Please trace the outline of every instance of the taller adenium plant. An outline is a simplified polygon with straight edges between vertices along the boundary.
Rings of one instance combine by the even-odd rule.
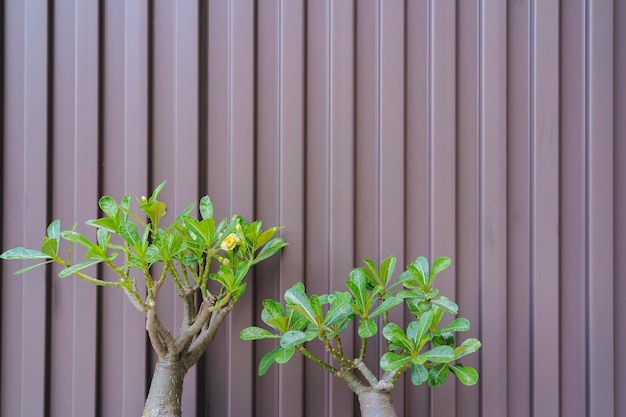
[[[445,313],[456,315],[459,307],[433,287],[434,278],[451,264],[451,260],[445,257],[437,258],[430,268],[428,261],[422,257],[410,264],[404,272],[392,281],[396,258],[390,255],[377,266],[370,259],[365,259],[366,266],[354,269],[346,283],[348,291],[308,296],[302,283],[297,283],[284,293],[285,305],[270,299],[263,301],[262,321],[274,331],[254,326],[242,330],[240,336],[245,340],[272,338],[280,339],[278,346],[271,350],[261,359],[258,370],[259,375],[263,375],[273,363],[283,364],[290,360],[296,350],[333,375],[341,379],[357,395],[362,417],[393,417],[397,415],[391,401],[391,391],[399,377],[409,370],[413,385],[442,386],[452,372],[464,385],[474,385],[479,379],[475,369],[464,365],[458,361],[479,349],[482,343],[470,337],[457,346],[455,333],[470,330],[470,321],[464,318],[457,318],[444,326],[441,321]],[[377,336],[379,324],[388,349],[380,358],[381,375],[376,376],[372,367],[364,362],[368,341]],[[342,334],[353,320],[358,321],[359,351],[355,358],[343,350]],[[389,320],[389,310],[405,305],[415,318],[405,329]],[[329,354],[328,360],[314,355],[305,345],[317,338]]]
[[[275,226],[263,231],[261,221],[247,223],[239,214],[216,223],[213,217],[213,207],[208,195],[199,201],[199,218],[190,215],[196,204],[189,204],[169,226],[162,226],[161,221],[166,212],[166,204],[157,199],[165,181],[157,187],[149,198],[143,197],[137,200],[139,212],[131,208],[132,197],[126,194],[119,203],[109,196],[102,196],[98,203],[105,217],[87,221],[88,225],[96,228],[96,242],[77,232],[75,223],[71,230],[61,231],[60,222],[55,220],[49,224],[40,251],[21,247],[8,250],[0,255],[1,259],[40,260],[44,262],[17,271],[16,275],[53,262],[61,265],[60,278],[72,275],[97,286],[121,288],[135,308],[146,316],[146,330],[158,358],[142,417],[181,417],[181,400],[184,377],[189,369],[197,362],[213,339],[220,325],[239,300],[246,288],[245,280],[252,266],[274,255],[286,245],[284,239],[273,236],[280,228]],[[165,327],[157,313],[158,294],[166,280],[172,280],[181,300],[183,314],[180,327],[175,334]],[[87,274],[87,267],[101,264],[113,271],[117,278],[113,282]],[[76,245],[84,247],[84,262],[72,263],[72,252]],[[67,249],[62,256],[61,241],[67,241]],[[212,268],[214,259],[218,265]]]

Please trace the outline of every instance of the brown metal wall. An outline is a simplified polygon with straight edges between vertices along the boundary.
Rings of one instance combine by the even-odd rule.
[[[452,256],[455,265],[440,281],[443,291],[458,302],[484,347],[467,362],[479,368],[481,383],[469,388],[451,383],[433,392],[402,380],[394,392],[395,407],[404,416],[604,416],[626,416],[626,362],[619,347],[626,345],[626,105],[626,3],[613,0],[214,0],[204,1],[6,0],[0,4],[2,32],[2,194],[1,249],[21,245],[37,247],[48,220],[59,217],[68,228],[74,219],[95,218],[98,195],[145,194],[163,179],[169,180],[163,194],[173,214],[201,195],[210,194],[220,217],[235,212],[285,227],[283,235],[291,244],[280,257],[260,265],[245,297],[210,347],[206,358],[186,379],[183,416],[356,416],[350,391],[300,357],[258,379],[255,367],[272,342],[240,342],[239,330],[258,321],[262,299],[278,296],[300,279],[312,293],[341,289],[351,267],[366,257],[378,259],[394,252],[402,265],[419,256]],[[23,278],[11,276],[17,262],[2,262],[0,286],[0,413],[1,417],[136,416],[140,414],[153,359],[143,332],[143,318],[117,291],[96,289],[75,279],[57,280],[55,270],[30,272]],[[173,328],[179,319],[174,291],[161,300],[161,313]],[[375,363],[378,353],[375,346],[367,357]]]

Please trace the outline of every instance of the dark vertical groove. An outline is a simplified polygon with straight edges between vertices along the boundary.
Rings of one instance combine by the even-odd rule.
[[[477,33],[478,57],[478,95],[477,99],[478,115],[478,121],[477,125],[478,129],[478,177],[478,245],[479,250],[478,261],[478,269],[479,289],[478,293],[479,303],[478,313],[479,327],[478,333],[479,340],[484,340],[484,297],[483,295],[485,282],[483,273],[484,271],[484,240],[483,236],[484,220],[484,206],[483,202],[484,196],[484,159],[483,155],[484,147],[484,128],[483,124],[484,104],[484,49],[483,45],[484,37],[484,21],[483,17],[484,7],[483,0],[478,0],[478,9],[477,13],[478,27]],[[485,393],[483,384],[479,384],[479,415],[483,415]],[[485,358],[483,354],[484,349],[478,350],[479,360],[479,367],[481,374],[485,368]]]
[[[5,41],[7,37],[5,31],[5,2],[0,0],[0,185],[4,190],[5,178],[4,148],[5,140],[4,131],[5,101],[4,87],[5,81]],[[2,310],[0,308],[0,358],[3,357],[3,337],[2,339],[3,330],[1,324],[3,323]],[[4,192],[0,192],[0,209],[4,210]],[[5,230],[4,225],[4,215],[0,214],[0,230]],[[0,232],[0,248],[4,248],[4,233]],[[0,300],[3,300],[3,285],[0,285]],[[2,378],[0,378],[0,393],[2,393]],[[3,399],[0,394],[0,405]]]
[[[257,186],[256,181],[257,164],[258,118],[257,104],[258,96],[257,88],[258,84],[258,25],[258,6],[257,2],[253,2],[253,38],[252,43],[253,52],[252,63],[253,67],[252,82],[252,121],[253,137],[252,150],[253,166],[252,170],[253,174],[252,201],[252,219],[257,218]],[[251,376],[253,381],[252,385],[251,394],[252,409],[256,411],[257,407],[256,398],[257,400],[257,380],[255,371],[256,363],[255,359],[257,356],[257,344],[253,343],[251,348],[253,361],[253,372]],[[254,312],[260,311],[257,295],[257,287],[256,280],[254,280],[252,301]],[[254,325],[258,325],[257,321],[259,316],[256,313],[253,318]],[[256,272],[252,272],[255,274],[252,278],[256,278]],[[303,190],[305,189],[303,184]]]
[[[154,184],[153,173],[154,148],[153,144],[154,140],[154,63],[154,0],[149,0],[147,4],[147,97],[147,142],[146,146],[147,160],[147,178],[146,182],[147,190],[151,192]],[[148,337],[144,337],[145,349],[146,353],[145,358],[146,364],[145,368],[144,389],[146,397],[147,397],[152,378],[153,368],[153,357],[154,353]]]
[[[97,69],[98,73],[97,78],[97,142],[97,186],[98,196],[102,195],[104,190],[104,176],[102,170],[104,163],[104,136],[105,128],[104,124],[105,84],[105,13],[104,0],[98,0],[98,49],[97,56],[98,62]],[[102,287],[96,286],[96,293],[96,369],[95,392],[95,417],[101,417],[102,399],[103,339],[103,313]],[[102,273],[103,267],[101,264],[97,266],[98,275]],[[95,212],[98,212],[98,205],[95,201]]]
[[[47,138],[47,161],[46,190],[47,194],[46,199],[46,222],[50,221],[53,211],[53,200],[51,197],[54,192],[53,188],[54,168],[54,133],[53,129],[54,125],[54,0],[48,0],[47,4],[48,8],[47,21],[47,75],[46,86],[47,90],[46,98],[47,118],[46,122]],[[50,410],[51,398],[50,394],[51,378],[51,359],[52,313],[52,269],[49,264],[46,268],[45,289],[45,309],[46,313],[45,322],[45,355],[44,362],[45,366],[44,377],[44,413],[50,415]]]
[[[357,116],[358,113],[357,108],[358,104],[357,97],[357,62],[358,54],[357,50],[358,16],[358,0],[353,0],[353,42],[352,46],[353,62],[352,76],[353,88],[353,95],[352,99],[353,103],[352,125],[353,129],[353,165],[352,170],[353,210],[352,228],[353,232],[352,257],[351,264],[356,266],[357,241],[358,237],[357,208],[357,174],[358,170],[357,157],[357,150],[358,146],[357,133],[358,129]],[[358,416],[359,408],[358,403],[353,395],[353,416]],[[352,332],[354,346],[358,346],[358,333]],[[306,228],[304,234],[306,237]],[[306,254],[306,245],[304,254]]]
[[[208,2],[201,0],[198,3],[198,91],[198,155],[198,197],[207,194],[208,184],[208,171],[206,159],[208,144],[208,7]],[[198,395],[196,395],[196,415],[199,417],[206,415],[205,399],[206,385],[205,368],[206,370],[206,355],[202,355],[197,364],[196,381],[196,388]]]
[[[460,21],[459,17],[460,13],[460,5],[457,3],[455,11],[455,73],[455,102],[454,106],[455,112],[454,140],[455,154],[454,166],[455,170],[454,181],[455,185],[454,192],[455,201],[454,222],[455,237],[454,242],[454,255],[458,264],[460,249],[460,241],[459,232],[461,223],[459,212],[460,200],[460,161],[458,149],[460,148],[459,130],[460,120],[460,69]],[[454,285],[457,301],[461,300],[459,275],[460,268],[456,267],[454,275]],[[459,401],[459,394],[457,390],[455,393],[455,414],[459,414],[462,409],[461,401]]]

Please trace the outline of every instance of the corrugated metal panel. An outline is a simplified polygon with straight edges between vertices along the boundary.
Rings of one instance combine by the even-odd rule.
[[[453,257],[455,266],[441,280],[442,291],[456,299],[485,347],[466,362],[479,368],[482,381],[473,388],[453,384],[431,391],[402,380],[392,395],[400,415],[465,416],[618,416],[626,413],[623,391],[626,362],[617,351],[626,341],[624,295],[626,225],[625,46],[626,6],[610,0],[538,1],[463,0],[253,1],[5,1],[0,7],[3,32],[2,207],[2,249],[20,245],[37,246],[48,220],[59,217],[64,224],[96,216],[98,195],[144,194],[165,178],[169,182],[163,193],[173,213],[208,192],[220,217],[234,212],[282,226],[289,248],[257,269],[245,295],[185,384],[183,405],[184,416],[357,416],[359,410],[345,386],[300,357],[257,378],[257,363],[273,342],[240,342],[239,329],[258,322],[263,299],[277,297],[299,280],[313,293],[341,289],[349,271],[365,257],[379,259],[393,252],[404,265],[420,255]],[[0,416],[135,416],[141,411],[155,357],[147,343],[142,316],[115,290],[93,288],[76,280],[57,280],[55,271],[32,271],[23,278],[10,276],[20,265],[3,261],[0,297]],[[172,290],[159,306],[164,321],[175,328],[178,321],[177,298]],[[371,346],[366,359],[375,363],[384,346]],[[344,350],[354,350],[355,340],[346,340]],[[406,322],[410,318],[394,312],[394,319]],[[315,354],[326,355],[321,347],[310,347]]]

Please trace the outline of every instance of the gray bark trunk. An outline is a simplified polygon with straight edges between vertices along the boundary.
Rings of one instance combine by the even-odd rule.
[[[157,364],[153,375],[149,392],[145,405],[142,417],[181,417],[181,401],[183,385],[183,381],[187,370],[184,366],[182,360],[172,362],[160,359]]]
[[[371,389],[366,389],[358,394],[358,399],[362,417],[397,417],[397,414],[393,406],[390,393],[382,391],[378,391]]]

